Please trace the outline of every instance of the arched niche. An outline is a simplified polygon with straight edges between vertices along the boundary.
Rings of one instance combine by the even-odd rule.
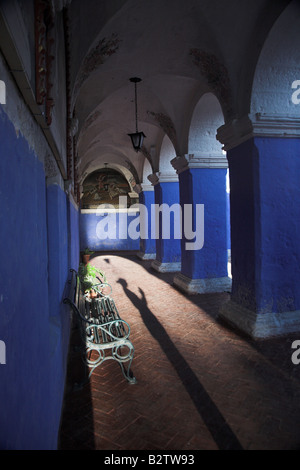
[[[84,180],[82,186],[81,209],[97,209],[102,205],[109,205],[115,208],[128,207],[137,202],[137,194],[133,193],[130,183],[120,171],[114,168],[105,166],[90,173]],[[120,206],[120,197],[122,197],[122,203]]]
[[[189,133],[188,144],[188,154],[203,157],[222,156],[222,146],[216,138],[217,129],[225,123],[221,106],[218,100],[214,94],[209,92],[204,94],[200,99],[195,107],[192,117]]]
[[[275,23],[268,36],[262,49],[257,65],[253,81],[250,111],[252,116],[259,114],[263,120],[265,115],[270,116],[299,116],[299,104],[294,103],[292,98],[295,91],[291,86],[296,80],[300,80],[300,53],[299,42],[300,20],[300,4],[298,0],[294,0],[286,8]]]

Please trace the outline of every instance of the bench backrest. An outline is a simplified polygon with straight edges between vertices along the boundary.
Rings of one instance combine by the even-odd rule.
[[[85,306],[86,301],[82,293],[81,284],[79,276],[77,272],[73,269],[70,269],[71,277],[68,282],[69,288],[68,295],[64,298],[63,303],[68,303],[72,308],[75,313],[85,322],[89,323],[90,321],[86,318],[85,314],[86,310],[86,304]]]

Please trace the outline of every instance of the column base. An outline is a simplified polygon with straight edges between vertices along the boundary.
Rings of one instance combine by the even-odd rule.
[[[164,263],[160,261],[156,260],[154,260],[151,265],[152,268],[158,272],[176,272],[181,270],[181,262],[174,262]]]
[[[230,300],[220,309],[219,316],[222,319],[226,322],[252,338],[253,339],[265,339],[290,333],[300,332],[300,310],[280,313],[268,313],[258,314],[239,305],[231,300]]]
[[[156,258],[156,254],[154,253],[148,253],[138,252],[136,255],[142,260],[147,260],[154,259]]]
[[[189,278],[181,273],[175,275],[173,282],[179,289],[188,294],[213,293],[228,291],[231,291],[232,282],[231,278],[227,277],[218,278],[198,279],[193,279]]]

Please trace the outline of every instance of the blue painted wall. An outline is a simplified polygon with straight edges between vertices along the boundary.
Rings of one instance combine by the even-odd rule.
[[[173,214],[171,211],[170,224],[170,239],[162,239],[162,218],[160,213],[159,222],[159,237],[156,241],[156,259],[162,263],[179,262],[181,261],[181,240],[174,238],[174,219]],[[166,204],[170,206],[174,204],[179,204],[179,182],[163,182],[154,186],[155,192],[155,204],[159,205]]]
[[[66,202],[64,194],[57,186],[46,189],[43,165],[21,135],[17,136],[14,128],[4,112],[0,109],[0,196],[1,200],[0,223],[0,244],[2,257],[0,267],[0,338],[6,344],[6,364],[0,365],[0,449],[56,449],[64,387],[66,360],[69,338],[68,314],[60,309],[59,300],[67,277],[68,263],[66,253]]]
[[[49,282],[49,307],[50,315],[56,315],[59,311],[59,307],[63,293],[64,285],[66,278],[66,274],[68,270],[68,226],[67,199],[65,194],[58,185],[54,184],[47,188],[47,215],[48,237],[48,260]]]
[[[233,300],[259,313],[298,310],[300,306],[300,246],[299,242],[300,224],[300,189],[299,185],[300,165],[299,155],[300,139],[264,138],[254,138],[231,150],[228,154],[231,183],[231,229],[233,288],[232,293]]]
[[[126,250],[139,250],[140,244],[139,238],[133,240],[128,233],[128,228],[132,221],[138,217],[138,213],[128,213],[126,218],[126,213],[117,213],[113,213],[100,215],[96,213],[81,213],[80,218],[80,248],[82,251],[87,247],[94,251],[107,251],[114,250],[119,251]],[[103,240],[99,228],[102,223],[103,230],[110,236]],[[137,227],[137,232],[139,231],[139,227]]]
[[[227,268],[228,228],[226,181],[226,169],[210,169],[202,168],[200,169],[190,169],[180,174],[180,199],[182,207],[186,204],[204,204],[204,244],[202,248],[198,250],[185,250],[185,244],[187,241],[183,235],[182,244],[182,262],[181,273],[192,279],[201,279],[227,277]],[[193,230],[195,230],[195,208],[194,206],[193,219]]]

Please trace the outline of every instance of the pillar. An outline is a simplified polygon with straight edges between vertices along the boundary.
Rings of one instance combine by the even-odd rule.
[[[219,128],[217,137],[224,145],[229,160],[230,182],[232,286],[231,300],[221,309],[220,316],[254,338],[264,338],[285,333],[300,331],[300,245],[299,241],[300,225],[300,188],[299,184],[300,164],[299,154],[300,144],[300,127],[299,120],[280,116],[256,114],[233,122]]]
[[[157,209],[165,209],[159,211],[156,221],[156,258],[152,263],[152,268],[159,272],[173,272],[180,271],[181,265],[181,245],[179,233],[180,231],[180,224],[178,224],[177,216],[178,214],[177,209],[180,208],[179,201],[179,184],[177,175],[168,175],[159,173],[150,175],[148,178],[154,187],[154,196],[155,204]],[[163,223],[166,229],[170,228],[170,233],[166,234],[163,229]],[[154,218],[154,212],[152,207],[151,222]],[[153,230],[152,237],[153,239]]]
[[[151,259],[155,259],[156,255],[156,240],[151,238],[151,208],[155,202],[154,195],[154,187],[150,184],[144,184],[144,183],[140,185],[141,189],[139,193],[139,203],[146,208],[145,214],[147,214],[147,220],[143,220],[141,217],[140,224],[145,223],[146,225],[145,231],[147,232],[147,237],[141,238],[140,243],[140,251],[137,253],[138,257],[144,260]]]
[[[172,164],[179,176],[180,198],[184,219],[188,216],[186,207],[191,206],[193,210],[193,231],[196,235],[193,246],[189,242],[192,235],[187,236],[184,229],[182,238],[181,251],[182,255],[181,262],[181,272],[175,275],[174,284],[183,291],[189,294],[230,291],[231,287],[231,280],[228,276],[227,209],[226,181],[227,163],[225,156],[205,157],[198,157],[186,155],[172,160]],[[201,217],[201,210],[196,207],[202,207],[203,212]]]

